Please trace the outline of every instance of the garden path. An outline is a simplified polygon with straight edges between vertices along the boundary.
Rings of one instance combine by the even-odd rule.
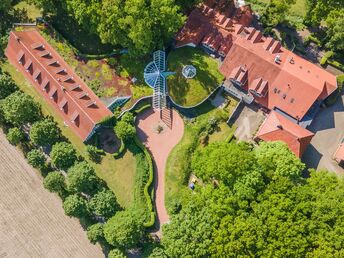
[[[156,112],[150,109],[138,114],[136,122],[138,135],[140,139],[150,152],[153,157],[154,169],[155,175],[154,179],[155,185],[155,202],[157,214],[157,226],[158,236],[161,235],[161,226],[169,221],[169,217],[165,205],[165,186],[165,168],[167,159],[169,154],[176,144],[180,141],[183,136],[184,130],[184,124],[183,120],[177,112],[173,109],[172,116],[172,126],[170,128],[163,123],[160,118],[160,112]],[[160,124],[162,132],[158,133],[158,128]]]

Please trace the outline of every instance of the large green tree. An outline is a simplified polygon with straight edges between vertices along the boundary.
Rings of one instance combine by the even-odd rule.
[[[12,127],[14,128],[10,128],[6,136],[6,137],[10,143],[14,145],[18,145],[24,138],[25,137],[23,133],[20,128],[16,127]]]
[[[103,190],[94,195],[90,201],[89,206],[90,209],[92,213],[98,216],[101,216],[107,219],[114,215],[117,210],[119,209],[119,204],[118,206],[117,200],[114,194],[111,190]]]
[[[86,217],[90,214],[88,212],[86,200],[82,197],[76,194],[74,194],[67,197],[66,198],[63,203],[63,207],[66,215],[80,218],[85,217]]]
[[[4,99],[1,106],[4,117],[6,120],[8,122],[15,125],[20,126],[27,123],[31,123],[37,121],[41,117],[41,113],[40,106],[34,101],[32,97],[24,93],[17,91],[10,95]]]
[[[286,15],[287,15],[291,5],[295,4],[296,0],[270,0],[269,4],[264,13],[263,14],[262,19],[263,23],[267,26],[271,26],[272,27],[277,25],[285,21]]]
[[[44,167],[46,163],[46,158],[44,154],[41,150],[35,149],[32,150],[27,153],[27,155],[28,163],[35,168],[39,168],[40,169],[44,168]]]
[[[51,192],[60,194],[60,195],[64,193],[66,189],[65,179],[63,175],[59,172],[55,171],[56,172],[50,172],[44,179],[43,184],[45,188]]]
[[[68,143],[64,142],[60,142],[53,145],[52,150],[50,154],[52,162],[53,166],[54,165],[58,168],[63,170],[67,170],[69,168],[75,163],[77,159],[77,155],[76,151],[72,145]]]
[[[342,9],[334,10],[332,10],[329,14],[326,19],[327,33],[327,37],[328,39],[326,45],[329,49],[332,49],[339,52],[341,51],[344,52],[344,6]]]
[[[5,98],[16,91],[18,89],[16,85],[12,79],[7,73],[2,73],[0,70],[0,99],[4,99]]]
[[[68,170],[67,177],[67,183],[69,191],[75,192],[78,193],[82,192],[88,194],[92,194],[98,191],[98,190],[102,184],[100,180],[96,175],[94,169],[90,164],[85,161],[77,163]]]
[[[87,228],[87,236],[91,243],[93,244],[100,243],[104,243],[105,241],[103,229],[103,224],[99,223],[97,223],[92,225]]]
[[[61,137],[61,131],[56,122],[55,122],[50,118],[46,118],[46,119],[36,122],[32,125],[30,132],[30,138],[33,143],[40,146],[52,145],[56,143]]]
[[[104,226],[104,235],[107,242],[115,247],[127,249],[136,245],[140,241],[143,234],[143,223],[140,217],[136,213],[131,210],[127,210],[125,211],[120,211],[115,214]]]

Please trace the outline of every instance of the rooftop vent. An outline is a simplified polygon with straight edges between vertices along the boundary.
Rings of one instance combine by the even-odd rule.
[[[275,60],[274,58],[275,63],[280,64],[282,60],[281,59],[280,55],[276,55]]]
[[[277,125],[277,129],[278,128],[282,130],[283,130],[283,126],[281,125]]]

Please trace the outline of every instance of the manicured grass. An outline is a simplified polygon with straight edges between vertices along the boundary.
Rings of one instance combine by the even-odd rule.
[[[131,152],[127,151],[122,158],[116,160],[111,154],[108,154],[103,157],[101,164],[96,164],[89,160],[89,161],[95,167],[97,175],[105,181],[110,189],[113,190],[121,206],[127,208],[133,203],[133,193],[136,167],[135,158]],[[22,91],[33,97],[42,107],[44,115],[52,116],[58,124],[61,129],[63,134],[73,145],[82,157],[86,152],[86,146],[74,133],[70,128],[65,126],[60,116],[54,108],[46,103],[39,93],[34,88],[25,78],[21,73],[17,71],[13,66],[6,62],[1,65],[2,69],[10,73],[15,81]]]
[[[223,122],[219,124],[217,129],[216,130],[213,134],[209,135],[209,139],[208,142],[209,144],[215,142],[220,142],[225,141],[228,136],[235,131],[235,128],[231,127],[230,128],[226,122]]]
[[[19,3],[14,6],[14,9],[19,10],[25,10],[27,13],[28,18],[33,22],[38,17],[42,17],[42,12],[37,7],[32,4],[28,4],[28,3],[24,1],[20,1]]]
[[[169,54],[167,62],[168,62],[169,71],[176,72],[176,74],[168,78],[168,86],[169,94],[176,103],[185,106],[192,106],[197,104],[207,97],[211,92],[219,86],[224,79],[224,76],[218,71],[219,65],[218,61],[212,58],[201,49],[189,47],[182,47],[184,48],[177,49]],[[182,68],[186,65],[192,65],[196,67],[197,75],[192,79],[186,79],[182,74]]]
[[[185,122],[184,134],[182,139],[178,145],[172,150],[168,158],[166,166],[166,176],[165,180],[166,184],[165,189],[165,193],[166,205],[169,212],[173,209],[173,204],[176,202],[182,202],[185,192],[188,192],[187,184],[191,171],[190,166],[190,162],[192,155],[196,148],[202,148],[200,141],[201,136],[204,132],[209,120],[215,118],[220,121],[218,125],[220,130],[214,133],[209,136],[209,141],[213,142],[217,140],[221,141],[225,140],[232,130],[225,122],[237,103],[237,100],[229,98],[230,103],[223,109],[216,108],[208,101],[202,104],[198,109],[200,109],[199,116],[190,122]]]

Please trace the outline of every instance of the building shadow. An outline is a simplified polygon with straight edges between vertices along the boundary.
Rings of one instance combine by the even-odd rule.
[[[307,168],[312,168],[316,169],[318,166],[322,157],[323,157],[323,153],[322,155],[311,143],[307,148],[305,152],[302,157],[302,162],[306,164]]]

